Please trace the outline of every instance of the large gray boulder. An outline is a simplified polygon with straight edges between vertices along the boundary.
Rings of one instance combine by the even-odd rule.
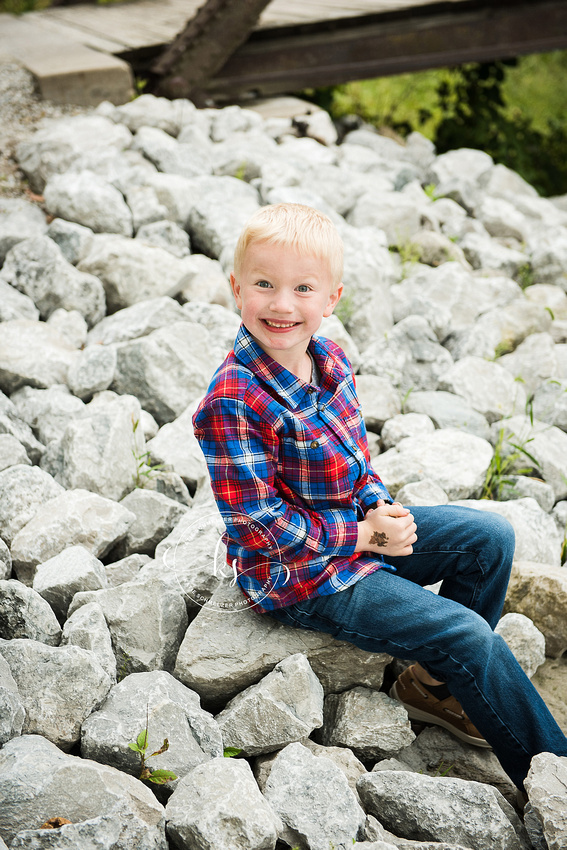
[[[95,601],[77,609],[65,622],[61,637],[61,645],[77,646],[93,653],[112,682],[116,682],[117,672],[116,658],[114,654],[110,632],[101,607]]]
[[[64,816],[73,823],[61,828],[63,843],[51,846],[68,847],[99,847],[108,850],[166,850],[164,809],[156,800],[151,790],[135,779],[113,768],[66,754],[49,741],[37,735],[26,735],[8,742],[0,752],[0,793],[3,803],[0,813],[0,835],[8,842],[16,841],[16,847],[45,847],[36,831],[51,816]],[[36,834],[16,837],[23,828]],[[31,845],[30,840],[39,842]]]
[[[350,787],[342,770],[330,759],[316,756],[299,743],[291,743],[279,753],[273,763],[263,794],[284,824],[279,837],[292,846],[298,845],[309,850],[328,850],[329,845],[348,846],[357,838],[361,838],[365,820],[365,815]]]
[[[366,760],[388,758],[411,744],[415,739],[406,711],[401,705],[382,692],[362,687],[358,687],[339,694],[329,694],[325,700],[324,725],[317,737],[324,746],[349,747],[359,759]]]
[[[88,227],[60,218],[55,218],[50,224],[47,231],[47,235],[58,245],[65,259],[73,265],[77,265],[90,249],[93,238],[93,231]]]
[[[534,416],[538,421],[547,423],[556,426],[562,430],[567,432],[567,379],[561,379],[555,378],[544,382],[540,386],[535,392],[533,399],[532,406]]]
[[[24,639],[15,639],[10,641],[0,640],[0,652],[8,664],[26,711],[23,733],[40,735],[51,741],[63,750],[68,750],[79,740],[82,723],[100,704],[110,690],[111,681],[92,652],[73,646],[52,647],[34,640]]]
[[[366,428],[379,433],[385,422],[401,412],[401,400],[399,392],[387,378],[371,374],[361,374],[356,377],[357,393]]]
[[[239,748],[246,755],[254,755],[279,749],[292,742],[308,736],[323,723],[323,689],[305,656],[299,652],[279,662],[272,671],[258,683],[240,692],[215,719],[220,728],[225,746]]]
[[[113,381],[116,365],[116,349],[112,346],[97,346],[86,347],[69,369],[67,380],[69,386],[74,395],[86,401],[90,400],[95,393],[108,389]]]
[[[480,494],[494,451],[487,440],[458,429],[447,428],[419,437],[408,437],[386,452],[373,459],[373,467],[390,491],[394,493],[406,484],[426,478],[440,486],[451,500],[472,497]]]
[[[75,594],[69,610],[70,616],[82,606],[95,601],[100,605],[109,628],[116,657],[119,677],[132,672],[143,672],[155,670],[173,671],[178,650],[187,626],[187,613],[184,600],[179,589],[172,586],[156,575],[146,580],[137,579],[106,590],[90,591]]]
[[[488,440],[490,436],[490,431],[487,420],[482,414],[475,410],[467,399],[453,393],[442,391],[418,391],[409,393],[404,405],[404,411],[408,412],[427,414],[438,429],[456,428],[473,434],[484,439]]]
[[[176,140],[168,133],[157,127],[142,126],[137,132],[133,144],[133,149],[141,151],[148,160],[153,163],[160,172],[180,175],[186,178],[192,178],[212,173],[212,158],[207,149],[203,147],[199,148]]]
[[[118,540],[124,537],[135,516],[116,502],[85,490],[78,489],[66,491],[42,505],[32,518],[14,537],[11,548],[14,569],[19,580],[31,584],[37,566],[72,545],[82,545],[97,558],[104,556]]]
[[[0,388],[8,395],[26,385],[39,388],[46,388],[56,384],[65,384],[68,371],[77,355],[76,349],[54,329],[44,322],[21,319],[2,323],[2,333],[0,337]]]
[[[38,320],[40,316],[39,312],[31,298],[21,293],[15,288],[0,278],[0,322],[4,322],[19,319]]]
[[[28,424],[20,418],[13,402],[0,390],[0,434],[9,434],[16,438],[25,448],[29,458],[34,463],[38,462],[45,448],[36,438]]]
[[[189,626],[179,650],[174,675],[208,701],[217,705],[222,704],[250,685],[257,682],[285,658],[298,652],[304,653],[326,692],[338,692],[357,685],[363,685],[379,689],[382,683],[384,669],[391,657],[387,655],[365,652],[348,643],[336,641],[327,634],[292,628],[279,623],[267,615],[262,615],[242,607],[243,598],[240,590],[235,590],[229,595],[223,592],[218,598],[222,605],[203,608]]]
[[[132,236],[132,215],[120,191],[97,174],[87,170],[53,175],[46,186],[44,192],[46,208],[51,215],[88,227],[95,233],[117,233],[126,236]]]
[[[136,515],[136,519],[131,525],[125,538],[116,545],[113,556],[117,558],[123,558],[135,553],[153,555],[157,546],[172,530],[188,511],[187,507],[161,493],[150,490],[136,488],[122,499],[121,504]]]
[[[209,343],[209,333],[203,326],[190,322],[182,321],[154,331],[149,335],[127,342],[117,344],[117,360],[115,378],[112,387],[117,393],[130,393],[138,398],[143,407],[161,424],[172,421],[184,411],[190,403],[203,395],[214,371],[220,363],[212,360]]]
[[[39,310],[42,318],[46,320],[56,309],[77,310],[91,327],[103,318],[105,311],[105,298],[102,284],[96,276],[79,271],[66,260],[57,244],[46,235],[25,240],[19,243],[8,253],[2,271],[2,277],[20,291],[30,297]]]
[[[64,488],[53,479],[48,473],[37,467],[30,467],[25,464],[18,464],[0,472],[0,534],[7,544],[11,545],[14,538],[17,534],[35,515],[44,504],[64,493]]]
[[[205,460],[199,444],[194,434],[192,424],[192,417],[197,407],[200,397],[191,403],[173,421],[165,423],[154,437],[147,442],[146,450],[150,452],[150,458],[153,463],[164,463],[173,469],[187,484],[193,488],[208,474]]]
[[[25,638],[41,642],[51,646],[58,646],[61,636],[61,629],[53,611],[48,603],[34,590],[15,580],[1,580],[0,585],[0,638],[7,640]]]
[[[548,753],[542,753],[535,756],[532,760],[531,767],[525,782],[525,786],[532,809],[542,826],[544,839],[549,850],[560,850],[566,845],[567,839],[567,758]]]
[[[479,317],[477,321],[468,328],[455,332],[446,342],[447,346],[456,360],[471,356],[493,359],[516,348],[528,335],[535,333],[548,332],[551,327],[551,315],[543,306],[520,297],[503,307],[490,310]]]
[[[558,564],[548,564],[524,560],[516,560],[513,567],[504,608],[505,613],[519,613],[529,618],[545,638],[545,650],[547,655],[553,657],[561,657],[567,648],[567,626],[564,613],[567,602],[567,571]]]
[[[61,621],[65,620],[70,602],[77,592],[102,589],[108,584],[105,570],[101,562],[90,552],[81,545],[67,547],[61,552],[38,566],[34,578],[32,587],[51,607]]]
[[[232,253],[239,235],[245,223],[258,208],[259,204],[258,192],[253,186],[233,177],[201,177],[195,179],[187,225],[192,242],[199,251],[214,258],[220,259],[223,251]]]
[[[243,760],[215,758],[197,767],[180,782],[166,805],[167,833],[174,847],[179,848],[199,847],[203,850],[215,850],[222,847],[230,847],[236,850],[274,850],[281,823],[271,807],[259,791],[249,765]]]
[[[7,580],[10,578],[12,571],[12,563],[10,550],[4,541],[0,537],[0,580]]]
[[[18,690],[17,684],[12,675],[8,664],[0,654],[0,749],[8,740],[21,735],[25,717],[25,709]]]
[[[525,415],[517,415],[493,425],[493,442],[502,430],[504,439],[525,447],[526,451],[533,457],[545,481],[553,487],[556,501],[567,498],[567,434],[558,427],[531,418]]]
[[[368,812],[378,817],[387,829],[408,839],[436,842],[455,842],[476,850],[528,850],[530,844],[522,824],[512,807],[495,788],[484,784],[446,777],[433,777],[400,771],[378,771],[364,775],[356,785]]]
[[[184,686],[165,671],[129,674],[111,690],[103,704],[84,721],[81,733],[81,756],[115,767],[136,776],[140,775],[140,756],[129,748],[129,743],[135,741],[142,730],[147,729],[148,739],[148,753],[156,752],[167,738],[170,748],[147,763],[150,768],[171,770],[180,780],[198,765],[210,759],[223,756],[223,743],[220,730],[209,713],[200,708],[199,696]],[[167,788],[175,788],[179,782],[175,781]]]

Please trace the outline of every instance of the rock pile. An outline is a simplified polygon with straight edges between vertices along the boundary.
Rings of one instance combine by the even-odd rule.
[[[227,281],[234,245],[244,221],[262,204],[288,200],[315,205],[334,219],[346,245],[345,296],[320,331],[343,346],[354,365],[375,468],[398,499],[409,505],[457,503],[503,513],[517,530],[516,562],[500,630],[530,677],[548,656],[559,659],[567,648],[567,571],[562,567],[567,517],[567,203],[545,200],[517,175],[479,151],[459,150],[438,156],[430,142],[414,132],[403,145],[360,124],[341,138],[323,111],[299,120],[269,119],[236,106],[214,111],[144,95],[131,103],[45,123],[17,152],[32,191],[44,196],[44,207],[18,198],[0,201],[0,848],[253,849],[282,847],[450,850],[551,850],[567,846],[567,761],[545,753],[533,760],[523,822],[514,806],[515,790],[490,751],[471,748],[439,729],[411,727],[404,710],[386,695],[385,682],[399,663],[322,635],[288,628],[247,608],[223,562],[222,531],[190,417],[240,326]],[[152,769],[173,770],[176,780],[152,787],[140,781],[139,741]],[[239,758],[222,758],[227,747],[241,750]]]

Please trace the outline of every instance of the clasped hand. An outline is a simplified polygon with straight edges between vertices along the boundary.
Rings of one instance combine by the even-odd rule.
[[[359,531],[356,551],[368,551],[383,555],[398,556],[405,556],[413,553],[413,544],[417,541],[416,526],[413,515],[399,503],[387,504],[382,500],[378,500],[376,508],[369,510],[359,525]]]

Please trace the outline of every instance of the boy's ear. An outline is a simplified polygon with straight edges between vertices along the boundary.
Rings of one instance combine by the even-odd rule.
[[[333,312],[341,297],[343,292],[344,286],[342,282],[340,282],[337,287],[335,291],[330,294],[328,302],[323,314],[324,317],[329,317]]]
[[[240,291],[240,286],[235,277],[233,272],[231,272],[230,277],[230,283],[231,287],[235,300],[237,308],[241,309],[242,305],[242,301]]]

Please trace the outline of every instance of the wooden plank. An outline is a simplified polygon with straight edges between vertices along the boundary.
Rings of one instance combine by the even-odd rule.
[[[434,16],[424,9],[421,15],[414,8],[411,15],[373,17],[305,28],[298,34],[276,31],[255,33],[229,60],[206,89],[215,99],[245,94],[267,96],[312,86],[331,85],[351,79],[361,79],[471,61],[487,61],[520,54],[567,47],[567,4],[561,0],[535,0],[519,3],[464,2],[449,8],[441,5]]]

